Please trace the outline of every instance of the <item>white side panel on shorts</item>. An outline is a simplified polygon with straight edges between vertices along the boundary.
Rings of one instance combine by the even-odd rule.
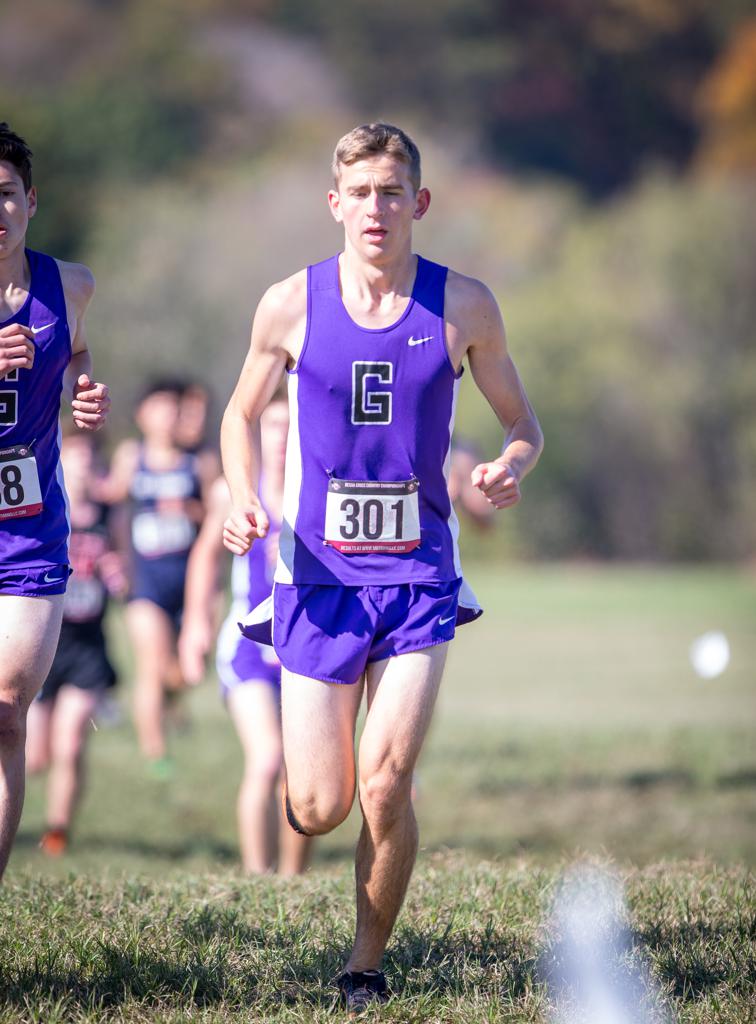
[[[452,542],[455,572],[458,578],[462,576],[462,570],[458,544],[459,532],[459,523],[453,503],[450,508],[450,514],[447,522]],[[460,378],[456,378],[454,385],[451,414],[449,424],[449,445],[443,469],[445,480],[448,486],[451,458],[451,439],[453,431],[460,383]]]
[[[288,376],[289,420],[285,467],[285,480],[283,514],[279,545],[279,550],[274,580],[283,583],[293,583],[295,543],[294,529],[297,521],[302,480],[302,461],[298,401],[298,375],[292,372]]]
[[[61,489],[64,501],[66,518],[68,530],[67,544],[70,542],[71,530],[70,504],[65,485],[64,475],[60,455],[62,444],[62,426],[59,418],[58,432],[57,437],[58,453],[58,460],[56,468],[56,479]]]
[[[245,604],[248,598],[249,584],[249,574],[248,555],[241,556],[235,555],[232,561],[231,584],[231,593],[234,604],[238,603]]]
[[[249,611],[246,601],[242,600],[235,600],[232,604],[228,614],[221,627],[216,644],[216,669],[220,680],[224,686],[231,686],[239,680],[231,665],[237,651],[239,644],[245,641],[238,627],[238,623]]]

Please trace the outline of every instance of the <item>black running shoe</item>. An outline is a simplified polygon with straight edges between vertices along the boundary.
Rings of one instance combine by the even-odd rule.
[[[357,1014],[366,1010],[373,1004],[382,1004],[387,1002],[389,997],[384,973],[376,970],[369,970],[361,972],[346,972],[339,977],[336,983],[339,989],[341,1003],[351,1015]]]

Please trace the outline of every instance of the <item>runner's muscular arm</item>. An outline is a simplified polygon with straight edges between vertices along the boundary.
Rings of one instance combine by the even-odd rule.
[[[520,501],[520,481],[535,466],[543,447],[542,431],[507,348],[505,329],[497,302],[488,288],[479,281],[450,272],[446,297],[447,319],[447,340],[452,361],[458,368],[466,354],[475,382],[490,404],[507,433],[503,453],[494,460],[476,466],[471,475],[473,485],[479,488],[497,509],[509,507]]]
[[[255,314],[249,350],[238,381],[224,414],[221,429],[221,452],[224,471],[231,495],[232,507],[224,526],[224,545],[237,555],[248,551],[254,539],[267,535],[269,523],[258,496],[260,456],[259,419],[275,390],[286,367],[295,365],[303,342],[306,324],[307,286],[306,270],[271,287],[264,295]]]
[[[139,459],[139,442],[135,439],[129,438],[119,443],[113,454],[108,475],[101,482],[98,489],[98,497],[108,504],[113,505],[123,502],[127,499],[133,478],[136,471]]]
[[[109,388],[104,384],[91,381],[92,359],[87,345],[84,316],[95,290],[94,278],[88,268],[82,265],[58,261],[65,298],[72,349],[72,356],[64,374],[63,383],[64,392],[71,396],[73,418],[77,427],[86,430],[97,430],[103,426],[107,418],[110,406]]]

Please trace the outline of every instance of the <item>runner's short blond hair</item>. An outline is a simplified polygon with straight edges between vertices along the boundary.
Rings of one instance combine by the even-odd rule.
[[[332,165],[334,184],[338,189],[340,165],[349,165],[368,157],[385,153],[406,163],[409,169],[410,179],[415,190],[419,189],[421,178],[421,164],[419,150],[410,137],[398,127],[382,122],[375,122],[356,127],[341,138],[335,148]]]

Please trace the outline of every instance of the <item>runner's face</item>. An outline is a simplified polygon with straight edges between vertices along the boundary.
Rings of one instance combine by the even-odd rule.
[[[15,166],[5,161],[0,161],[0,260],[23,245],[29,221],[36,211],[36,191],[33,187],[27,194],[22,180]]]
[[[430,198],[429,190],[422,188],[415,192],[410,176],[408,165],[403,161],[383,153],[348,165],[341,165],[338,189],[329,191],[329,203],[336,222],[343,223],[348,244],[368,261],[377,264],[384,264],[402,256],[411,248],[412,221],[421,219],[428,209]]]
[[[63,440],[61,448],[60,458],[66,486],[70,491],[78,493],[85,491],[94,473],[94,452],[91,444],[84,438],[74,436]]]
[[[201,443],[204,437],[208,406],[207,394],[200,388],[192,388],[182,395],[179,405],[179,413],[178,434],[180,442],[187,447],[192,447]]]
[[[146,439],[166,444],[175,444],[179,415],[179,398],[173,392],[154,392],[142,401],[137,411],[136,420],[139,428]]]

